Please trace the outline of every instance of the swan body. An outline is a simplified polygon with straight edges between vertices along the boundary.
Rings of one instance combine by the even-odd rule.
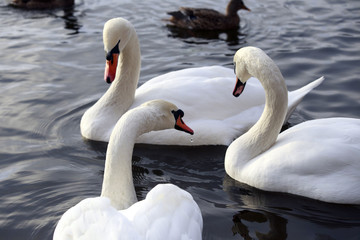
[[[175,26],[181,28],[196,30],[226,30],[237,29],[239,26],[240,19],[238,15],[237,16],[237,11],[242,9],[245,10],[250,11],[250,9],[246,7],[242,0],[231,0],[228,4],[226,10],[226,14],[223,14],[211,9],[201,8],[197,8],[181,7],[179,11],[169,12],[167,13],[172,16],[170,19],[166,19],[170,22]]]
[[[182,130],[192,134],[192,130],[182,121],[183,112],[173,104],[162,100],[153,100],[129,111],[118,121],[111,136],[107,150],[102,191],[100,197],[88,198],[82,201],[64,213],[57,225],[52,239],[85,239],[89,240],[98,239],[201,239],[202,229],[203,224],[200,209],[189,193],[172,184],[159,184],[150,191],[144,200],[138,202],[134,188],[131,168],[133,148],[137,136],[147,131],[158,130],[175,126],[177,130]]]
[[[225,170],[232,178],[257,188],[269,191],[285,192],[333,203],[354,204],[360,204],[360,120],[351,118],[331,118],[308,121],[297,125],[279,134],[283,120],[286,116],[287,106],[286,102],[287,96],[286,86],[280,71],[273,61],[260,49],[252,47],[239,49],[234,58],[236,69],[237,82],[245,84],[251,75],[257,77],[264,87],[266,94],[266,103],[265,110],[256,124],[247,132],[237,139],[228,147],[225,158]]]
[[[264,91],[257,78],[249,82],[245,93],[240,96],[241,100],[235,99],[227,93],[232,90],[234,74],[232,69],[219,66],[212,66],[186,69],[167,73],[151,79],[137,88],[140,69],[140,50],[136,32],[129,22],[121,18],[110,19],[105,25],[103,33],[105,50],[107,54],[107,63],[105,73],[105,80],[112,83],[104,95],[90,108],[84,114],[81,120],[80,127],[82,136],[88,139],[107,142],[118,119],[127,111],[138,106],[147,101],[160,98],[182,106],[187,106],[187,115],[188,123],[197,131],[191,140],[187,133],[174,133],[175,129],[168,129],[160,131],[146,133],[137,138],[137,143],[172,145],[228,145],[235,139],[246,131],[257,121],[263,110],[265,99]],[[289,103],[286,121],[301,99],[317,84],[310,84],[295,91],[289,92]]]

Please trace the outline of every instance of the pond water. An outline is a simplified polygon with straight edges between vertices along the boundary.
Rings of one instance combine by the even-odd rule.
[[[283,0],[245,1],[251,12],[240,12],[241,26],[239,31],[224,33],[199,34],[168,28],[162,19],[167,17],[166,12],[174,10],[181,6],[206,7],[224,11],[227,0],[212,1],[208,0],[192,1],[126,0],[80,0],[72,9],[45,11],[26,11],[9,7],[4,0],[0,4],[0,233],[0,239],[51,239],[56,223],[64,212],[84,198],[100,195],[106,149],[106,144],[84,140],[80,135],[79,124],[82,115],[109,87],[103,80],[105,57],[102,42],[102,26],[109,18],[122,16],[132,22],[138,32],[142,55],[140,84],[157,75],[184,68],[217,65],[232,67],[232,55],[241,47],[251,45],[263,48],[279,66],[286,80],[289,90],[294,90],[323,75],[327,79],[303,100],[288,122],[290,126],[311,119],[340,116],[360,118],[360,1],[354,0],[287,1]],[[226,146],[187,147],[135,145],[133,159],[133,173],[138,198],[142,200],[157,183],[171,182],[190,192],[200,207],[204,220],[203,239],[360,239],[360,206],[331,204],[287,194],[264,192],[234,181],[226,175],[223,165]]]

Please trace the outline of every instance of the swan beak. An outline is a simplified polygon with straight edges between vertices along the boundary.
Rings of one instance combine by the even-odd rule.
[[[194,131],[184,123],[181,117],[182,116],[179,116],[176,121],[175,125],[175,129],[182,131],[183,131],[192,135],[194,134]]]
[[[191,128],[186,125],[182,119],[183,115],[184,117],[184,112],[180,109],[176,110],[178,111],[173,110],[172,112],[174,116],[175,120],[175,124],[174,128],[178,130],[186,132],[192,135],[194,134],[194,132]]]
[[[110,60],[106,60],[106,63],[104,75],[104,80],[109,84],[113,82],[115,78],[117,65],[118,59],[119,54],[115,53],[113,53],[111,58]]]
[[[247,82],[243,83],[241,82],[239,78],[236,78],[236,83],[235,87],[233,91],[233,96],[238,97],[241,95],[245,87],[246,83]]]

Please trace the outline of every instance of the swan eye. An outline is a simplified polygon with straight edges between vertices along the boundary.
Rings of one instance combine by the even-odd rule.
[[[120,53],[119,48],[119,44],[121,40],[118,41],[118,42],[110,52],[106,53],[106,60],[111,61],[113,60],[113,54],[118,54]]]
[[[233,63],[234,67],[234,72],[236,76],[236,62]]]
[[[112,61],[113,57],[111,52],[107,52],[109,53],[106,53],[106,60],[108,61]]]
[[[173,110],[171,111],[173,114],[176,121],[179,117],[179,115],[181,119],[184,115],[184,112],[180,109],[176,110],[178,111]]]

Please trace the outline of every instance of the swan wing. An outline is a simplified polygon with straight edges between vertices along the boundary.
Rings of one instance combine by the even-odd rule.
[[[323,77],[321,77],[308,84],[299,89],[292,91],[289,92],[288,97],[288,110],[286,115],[285,122],[289,119],[290,116],[293,112],[297,106],[308,93],[316,87],[322,83],[325,78]]]
[[[280,134],[277,141],[269,150],[248,162],[241,172],[250,185],[257,187],[264,190],[284,192],[300,195],[329,202],[352,204],[359,204],[360,186],[360,120],[349,118],[329,118],[304,122],[289,129]]]
[[[184,121],[195,130],[194,141],[190,143],[190,136],[184,133],[176,133],[176,137],[173,130],[166,130],[148,133],[141,136],[137,141],[144,143],[161,144],[190,145],[221,144],[226,145],[230,144],[233,139],[240,135],[254,124],[262,111],[265,98],[264,91],[258,80],[249,81],[246,92],[238,98],[234,98],[231,94],[234,86],[235,76],[232,69],[219,66],[207,66],[209,67],[191,68],[172,72],[153,78],[145,83],[137,89],[134,103],[131,108],[138,106],[144,102],[154,99],[163,99],[171,102],[183,109],[185,113]],[[169,138],[169,136],[174,136],[174,138]],[[256,115],[252,114],[256,111]]]
[[[129,220],[113,207],[112,207],[108,198],[100,197],[88,198],[83,200],[65,212],[57,224],[53,237],[54,240],[94,240],[105,239],[109,240],[124,239],[144,239],[138,234],[137,230]]]
[[[159,184],[152,189],[147,195],[145,199],[136,203],[126,210],[121,211],[133,224],[140,234],[150,240],[163,239],[194,239],[192,240],[201,239],[202,233],[203,222],[200,210],[198,206],[189,193],[171,184]]]

